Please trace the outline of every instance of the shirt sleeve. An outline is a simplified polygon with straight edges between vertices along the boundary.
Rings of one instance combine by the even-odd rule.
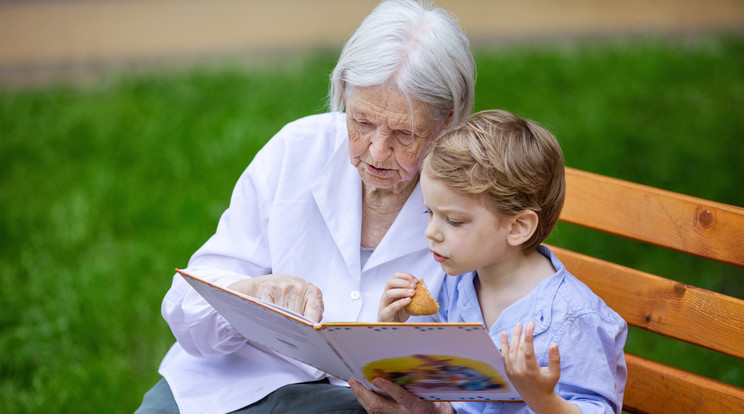
[[[601,311],[589,310],[565,320],[562,326],[556,330],[550,342],[558,344],[561,358],[561,376],[555,391],[563,398],[577,406],[583,414],[620,414],[622,409],[622,401],[626,376],[626,369],[623,350],[627,333],[627,325],[619,316],[608,313],[603,315]],[[482,402],[456,403],[451,403],[457,413],[535,414],[525,403],[486,403]],[[547,366],[547,345],[538,358],[541,366]]]
[[[191,258],[186,271],[220,286],[227,286],[236,281],[271,273],[271,265],[266,229],[270,207],[270,193],[264,179],[263,171],[270,157],[262,150],[239,179],[232,195],[229,207],[220,218],[216,232]],[[213,356],[232,353],[246,344],[246,340],[195,291],[180,275],[176,273],[171,287],[164,297],[161,309],[162,315],[170,327],[176,339],[186,352],[196,356]]]
[[[621,413],[624,390],[627,374],[623,350],[627,334],[627,324],[617,315],[609,312],[604,314],[600,311],[587,311],[565,321],[564,329],[558,331],[560,335],[554,342],[558,344],[561,358],[561,376],[556,390],[561,397],[578,406],[583,414],[594,413]]]

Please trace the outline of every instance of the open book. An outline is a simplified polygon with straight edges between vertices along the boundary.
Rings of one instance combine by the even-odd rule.
[[[481,323],[358,323],[354,322],[316,323],[294,312],[216,285],[177,269],[187,282],[217,310],[238,332],[251,341],[323,371],[342,380],[356,379],[369,388],[374,388],[369,381],[380,375],[399,384],[420,397],[429,400],[454,401],[522,401],[504,374],[502,357]]]

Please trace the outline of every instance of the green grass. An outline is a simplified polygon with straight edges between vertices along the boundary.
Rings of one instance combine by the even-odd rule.
[[[174,267],[184,266],[192,253],[211,235],[237,178],[263,143],[288,121],[323,110],[328,78],[336,54],[321,51],[317,55],[253,70],[230,64],[178,72],[130,75],[85,86],[56,86],[33,90],[0,89],[0,391],[0,413],[133,411],[158,377],[157,366],[174,339],[159,313],[161,298],[170,285]],[[686,43],[647,41],[478,51],[477,110],[500,107],[536,120],[555,132],[564,148],[567,165],[744,207],[744,194],[738,184],[744,173],[744,39],[718,38]],[[624,243],[561,224],[549,242],[570,247],[677,280],[744,298],[743,270],[714,265],[632,243]],[[698,352],[634,329],[626,348],[744,386],[743,362]]]

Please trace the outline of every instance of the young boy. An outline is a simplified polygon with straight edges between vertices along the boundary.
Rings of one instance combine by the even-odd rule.
[[[521,413],[620,413],[626,377],[623,349],[627,333],[627,324],[584,284],[571,275],[547,247],[540,245],[554,227],[563,204],[565,189],[563,155],[555,137],[539,125],[504,111],[492,110],[475,114],[465,124],[434,141],[423,163],[421,181],[424,203],[429,219],[426,235],[434,258],[451,277],[447,278],[438,299],[440,304],[439,317],[442,322],[483,322],[503,356],[507,375],[525,403],[451,403],[456,412]],[[408,273],[397,273],[387,284],[381,300],[379,321],[405,321],[410,316],[404,307],[410,302],[416,278]],[[513,331],[510,341],[507,330]]]

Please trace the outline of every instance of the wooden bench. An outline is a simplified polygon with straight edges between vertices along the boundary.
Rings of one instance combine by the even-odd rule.
[[[744,208],[723,204],[573,169],[566,168],[567,196],[560,220],[599,231],[739,267],[744,267]],[[724,294],[692,286],[554,246],[550,246],[573,274],[583,281],[631,325],[681,341],[737,358],[744,365],[744,301]],[[631,413],[744,413],[744,389],[678,368],[626,352],[628,375],[624,398],[624,410]]]

